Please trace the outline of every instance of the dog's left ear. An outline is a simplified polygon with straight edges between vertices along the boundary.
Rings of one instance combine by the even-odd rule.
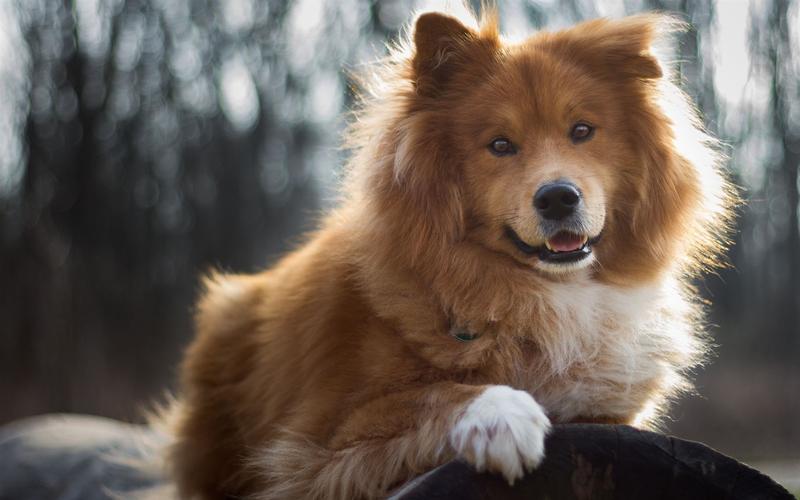
[[[460,66],[473,62],[479,62],[480,57],[490,54],[488,50],[498,42],[492,20],[478,30],[469,27],[454,17],[436,12],[430,12],[419,15],[415,22],[413,32],[414,55],[412,61],[414,83],[417,93],[424,96],[433,96],[445,88]]]
[[[474,37],[474,33],[455,18],[439,13],[431,12],[420,15],[417,19],[414,26],[414,45],[415,51],[413,61],[414,76],[417,92],[423,95],[433,94],[444,85],[466,44]]]
[[[641,14],[617,20],[599,19],[583,23],[573,28],[556,34],[553,38],[553,46],[565,56],[598,73],[611,78],[623,78],[656,79],[663,77],[664,69],[653,51],[654,44],[667,35],[683,28],[683,24],[674,18],[663,14]]]

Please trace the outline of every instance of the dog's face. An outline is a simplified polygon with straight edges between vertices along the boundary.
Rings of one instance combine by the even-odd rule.
[[[456,115],[452,132],[457,148],[464,151],[462,166],[466,204],[468,237],[547,273],[566,273],[592,264],[595,259],[594,247],[600,243],[614,194],[619,188],[618,173],[624,165],[632,163],[634,155],[626,143],[623,115],[613,86],[590,75],[580,67],[559,61],[531,41],[499,56],[492,76],[465,94]]]
[[[596,20],[562,32],[538,34],[519,44],[504,44],[496,33],[467,28],[457,20],[440,14],[426,14],[417,19],[413,65],[415,96],[396,164],[405,170],[396,175],[421,176],[413,181],[416,196],[428,196],[422,206],[433,212],[431,198],[441,199],[440,217],[462,216],[458,236],[548,275],[567,275],[592,265],[610,281],[629,283],[649,278],[674,265],[680,254],[702,238],[702,210],[709,195],[701,184],[701,177],[711,177],[721,185],[713,165],[713,156],[686,110],[675,124],[661,108],[662,68],[649,49],[662,18],[641,16],[618,21]],[[689,154],[700,158],[688,158],[678,148],[682,127],[689,130]],[[444,181],[457,185],[457,195],[440,187]],[[419,194],[425,185],[438,185],[435,193]]]

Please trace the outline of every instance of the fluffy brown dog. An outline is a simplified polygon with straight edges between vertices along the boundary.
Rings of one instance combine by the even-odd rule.
[[[494,14],[477,22],[429,12],[416,18],[410,41],[374,72],[349,138],[353,151],[342,203],[300,247],[269,270],[254,276],[212,275],[197,313],[197,336],[183,362],[181,402],[174,407],[176,440],[169,457],[184,497],[355,498],[379,496],[416,474],[456,457],[514,480],[543,460],[543,440],[551,422],[595,421],[646,425],[685,384],[684,374],[701,356],[696,309],[684,280],[714,260],[725,223],[730,192],[716,169],[718,157],[685,98],[672,83],[650,46],[676,23],[656,14],[590,22],[560,32],[539,34],[516,44],[501,40]]]

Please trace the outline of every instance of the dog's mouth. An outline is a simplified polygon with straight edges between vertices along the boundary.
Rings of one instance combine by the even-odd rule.
[[[542,262],[561,263],[570,263],[577,262],[589,257],[592,252],[592,246],[600,240],[601,234],[591,238],[586,235],[582,235],[567,231],[560,231],[546,239],[543,245],[535,246],[530,245],[523,241],[519,236],[510,226],[505,226],[505,234],[518,249],[525,254],[531,256],[536,255]]]

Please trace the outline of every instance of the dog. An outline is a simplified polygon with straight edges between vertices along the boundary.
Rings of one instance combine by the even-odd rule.
[[[665,58],[654,48],[681,26],[674,18],[658,14],[588,21],[563,31],[538,33],[515,43],[500,37],[496,13],[487,8],[480,20],[436,11],[419,14],[389,57],[371,69],[346,140],[351,152],[339,205],[324,217],[304,243],[259,275],[210,274],[197,308],[195,337],[181,366],[181,393],[169,416],[174,436],[168,459],[181,496],[189,498],[378,498],[412,477],[455,458],[514,482],[542,461],[550,423],[593,422],[651,427],[674,397],[691,386],[686,373],[705,356],[701,308],[688,279],[719,264],[735,194],[722,173],[719,146],[703,129],[689,99],[675,85]]]

